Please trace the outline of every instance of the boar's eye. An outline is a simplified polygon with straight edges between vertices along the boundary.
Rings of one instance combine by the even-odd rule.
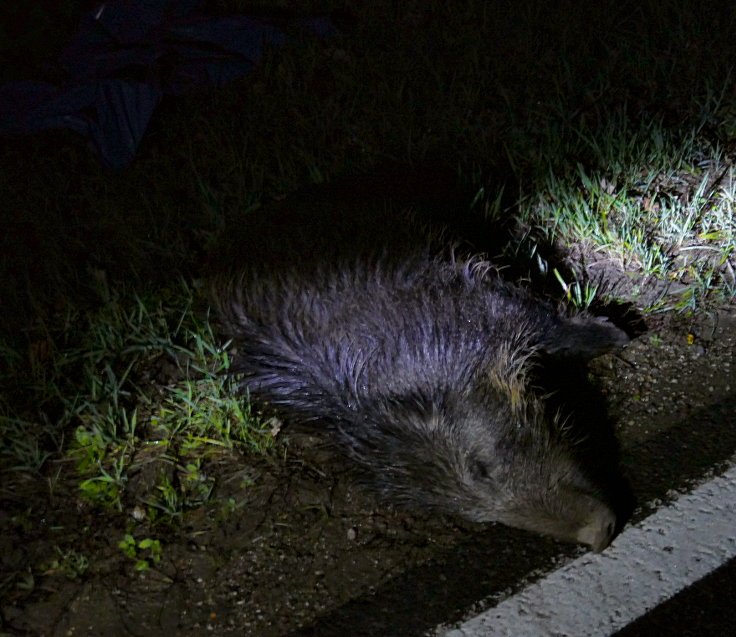
[[[471,462],[469,469],[471,473],[472,477],[477,480],[489,480],[491,476],[491,472],[490,467],[487,463],[481,460],[475,460]]]

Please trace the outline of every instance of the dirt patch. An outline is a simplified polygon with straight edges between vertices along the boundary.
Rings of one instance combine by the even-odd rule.
[[[34,516],[35,538],[17,526],[17,516],[5,516],[3,537],[25,554],[16,561],[38,563],[74,546],[90,565],[84,574],[63,573],[59,563],[34,576],[32,591],[24,591],[21,582],[2,607],[7,629],[42,635],[159,634],[163,631],[194,635],[206,632],[271,635],[284,634],[355,597],[367,593],[409,567],[419,564],[469,531],[452,520],[390,511],[377,506],[338,465],[314,466],[312,458],[323,455],[313,441],[291,441],[285,460],[245,468],[235,457],[220,466],[220,504],[190,513],[180,529],[150,531],[162,540],[162,560],[140,573],[117,545],[126,532],[125,519],[80,512],[75,516],[47,508],[41,523]],[[236,504],[228,511],[223,503],[232,497]],[[7,551],[6,566],[12,566],[12,550]],[[256,486],[241,487],[245,479]]]
[[[621,440],[625,449],[660,434],[676,424],[690,418],[695,424],[708,407],[734,395],[736,391],[736,313],[732,306],[696,319],[674,315],[657,315],[649,317],[649,332],[631,343],[619,356],[594,362],[594,371],[601,373],[601,387],[609,396],[609,412],[617,424]]]

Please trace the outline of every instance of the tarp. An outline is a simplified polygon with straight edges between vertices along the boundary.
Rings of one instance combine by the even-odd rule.
[[[106,166],[117,170],[127,166],[132,160],[158,103],[164,93],[181,93],[202,86],[221,86],[253,69],[260,60],[266,45],[280,46],[287,38],[282,30],[269,18],[240,15],[213,17],[198,12],[199,0],[111,0],[85,14],[79,30],[57,59],[69,77],[62,85],[29,80],[0,85],[0,133],[21,133],[59,127],[69,128],[87,137],[93,149]],[[329,35],[334,29],[328,17],[313,17],[292,21],[319,36]]]

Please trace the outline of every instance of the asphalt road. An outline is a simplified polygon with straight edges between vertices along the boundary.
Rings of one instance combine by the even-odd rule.
[[[695,584],[685,589],[667,601],[616,633],[616,637],[644,637],[652,635],[669,635],[677,637],[716,637],[733,635],[736,627],[736,560],[732,560]]]

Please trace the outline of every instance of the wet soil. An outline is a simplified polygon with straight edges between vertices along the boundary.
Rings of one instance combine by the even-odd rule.
[[[522,562],[542,547],[569,554],[571,549],[548,539],[494,525],[475,525],[453,518],[393,510],[376,502],[358,486],[349,470],[314,438],[292,435],[271,458],[255,461],[236,456],[223,456],[217,469],[217,497],[214,503],[190,513],[173,529],[148,529],[162,543],[161,560],[140,572],[118,546],[135,512],[99,513],[75,498],[65,475],[71,468],[59,465],[44,485],[26,484],[18,477],[0,515],[0,551],[3,573],[2,634],[51,636],[114,635],[285,635],[301,630],[308,634],[310,626],[352,600],[375,598],[377,592],[419,566],[439,563],[459,547],[481,544],[496,547],[500,564],[513,557]],[[631,342],[624,351],[595,360],[590,367],[591,380],[604,400],[622,447],[623,465],[641,505],[634,517],[645,514],[658,473],[661,486],[681,469],[698,444],[697,427],[706,426],[703,415],[717,413],[717,418],[735,418],[728,410],[713,411],[714,406],[732,404],[736,390],[736,309],[727,307],[695,319],[670,314],[647,316],[648,331]],[[640,467],[636,450],[654,440],[672,446],[670,467]],[[442,569],[429,571],[434,578],[447,580]]]

